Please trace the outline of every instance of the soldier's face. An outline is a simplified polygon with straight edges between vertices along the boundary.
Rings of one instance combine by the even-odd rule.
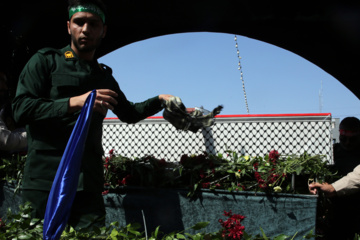
[[[72,45],[76,48],[77,51],[82,52],[88,52],[93,51],[100,45],[102,38],[105,38],[107,28],[103,23],[99,16],[95,14],[87,12],[76,12],[67,24],[68,26],[68,31],[71,36]]]
[[[346,150],[350,151],[355,150],[359,150],[360,142],[360,137],[359,135],[353,136],[346,136],[340,135],[339,139],[340,141],[341,146]]]
[[[346,126],[344,126],[340,124],[340,129],[344,132],[340,132],[340,134],[339,138],[341,146],[346,150],[351,151],[355,150],[359,150],[360,144],[360,138],[359,129],[353,128]]]

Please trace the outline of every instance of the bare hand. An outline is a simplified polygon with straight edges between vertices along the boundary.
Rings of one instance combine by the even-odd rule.
[[[336,191],[332,185],[327,183],[318,183],[317,182],[309,184],[309,189],[310,193],[314,194],[314,195],[318,193],[318,190],[322,191],[325,195],[327,197],[332,197],[336,195]]]
[[[169,101],[171,97],[175,97],[173,95],[165,94],[160,94],[159,97],[160,100],[165,101]]]
[[[112,111],[117,104],[117,102],[115,99],[118,95],[117,93],[109,89],[97,89],[96,92],[96,98],[94,104],[94,111],[101,113],[102,115],[106,115],[109,108]],[[90,91],[82,95],[70,98],[69,103],[69,108],[68,112],[70,113],[79,110],[83,107],[85,102],[91,91]]]

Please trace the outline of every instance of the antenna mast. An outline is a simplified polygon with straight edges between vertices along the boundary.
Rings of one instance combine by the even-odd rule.
[[[242,69],[241,62],[241,58],[238,46],[237,40],[237,36],[235,35],[234,39],[236,44],[235,45],[235,46],[237,50],[237,55],[239,60],[238,65],[238,69],[240,72],[240,78],[242,82],[243,89],[245,101],[247,112],[249,115],[249,109],[248,105],[246,92],[245,89],[245,82],[244,82]]]
[[[321,80],[321,87],[319,91],[319,112],[322,113],[323,101],[322,97],[323,87],[323,80]]]

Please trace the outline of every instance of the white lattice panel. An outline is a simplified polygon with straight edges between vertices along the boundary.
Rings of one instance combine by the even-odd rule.
[[[282,154],[300,154],[306,151],[311,154],[327,155],[326,160],[332,162],[332,151],[331,118],[331,114],[314,114],[310,115],[300,114],[294,114],[292,115],[260,115],[255,116],[249,115],[233,117],[217,117],[215,123],[212,127],[200,130],[197,133],[178,131],[170,124],[162,118],[150,118],[135,124],[126,124],[114,119],[104,121],[103,128],[103,146],[106,153],[113,148],[118,154],[132,158],[137,157],[142,157],[146,155],[152,155],[158,158],[163,158],[169,161],[178,161],[183,154],[199,154],[205,151],[212,154],[223,153],[227,150],[231,150],[240,153],[253,156],[258,155],[263,156],[273,149],[277,150]]]

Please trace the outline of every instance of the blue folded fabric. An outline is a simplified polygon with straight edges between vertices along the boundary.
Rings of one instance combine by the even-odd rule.
[[[93,90],[89,95],[82,109],[68,142],[56,174],[48,199],[44,220],[43,235],[43,239],[49,240],[52,239],[59,239],[67,223],[70,213],[73,201],[75,197],[77,189],[81,163],[84,147],[88,132],[96,96],[96,90]]]

